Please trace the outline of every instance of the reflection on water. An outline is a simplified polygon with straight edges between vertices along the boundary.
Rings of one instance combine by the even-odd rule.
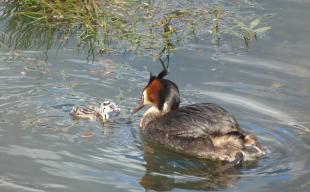
[[[46,51],[54,47],[65,47],[64,45],[74,47],[80,51],[88,52],[89,56],[95,57],[97,53],[133,51],[137,54],[152,56],[161,55],[180,46],[186,47],[192,41],[201,38],[206,38],[218,44],[221,38],[227,36],[234,37],[248,47],[249,41],[259,36],[271,28],[261,21],[269,19],[255,13],[262,10],[259,4],[253,1],[236,0],[232,3],[220,0],[216,1],[197,1],[193,2],[183,1],[147,1],[109,2],[92,0],[80,2],[76,1],[66,1],[60,2],[50,1],[44,2],[36,1],[30,3],[26,1],[0,1],[0,17],[2,29],[0,33],[1,47],[8,49],[21,49],[26,50],[31,48],[42,49]],[[244,12],[243,9],[251,9],[251,14]]]
[[[240,167],[234,167],[234,165],[225,163],[206,161],[185,157],[180,154],[176,154],[153,144],[148,143],[144,143],[144,159],[146,162],[145,168],[146,170],[145,175],[141,178],[140,183],[145,189],[152,189],[158,191],[166,191],[179,188],[185,189],[208,190],[214,190],[229,187],[233,187],[239,181]]]
[[[33,57],[34,52],[25,52],[25,57],[12,59],[11,53],[0,52],[0,191],[54,192],[110,191],[142,191],[146,189],[170,191],[208,190],[213,191],[308,191],[310,172],[310,133],[310,116],[309,55],[310,47],[301,42],[308,37],[307,31],[299,31],[298,36],[291,37],[291,32],[298,33],[288,25],[281,22],[283,18],[298,26],[302,24],[295,15],[309,15],[308,11],[301,9],[302,1],[290,5],[290,12],[276,9],[286,1],[267,1],[269,12],[276,12],[282,17],[276,17],[272,33],[269,38],[275,40],[258,40],[246,53],[240,54],[231,53],[213,57],[217,53],[207,46],[198,51],[179,51],[171,57],[169,78],[177,83],[181,91],[182,105],[205,101],[218,103],[234,114],[243,128],[255,134],[267,150],[267,154],[255,164],[238,167],[223,163],[193,159],[142,141],[138,127],[140,115],[129,118],[129,113],[148,77],[148,71],[159,72],[161,65],[143,57],[133,58],[129,55],[111,55],[97,59],[92,63],[85,62],[85,55],[79,56],[69,50],[63,50],[55,54],[51,52],[47,61],[42,61]],[[109,98],[118,103],[122,110],[119,118],[103,125],[97,122],[72,120],[69,113],[72,106],[96,104]],[[93,132],[93,137],[82,138],[80,132]],[[283,46],[284,37],[287,42]]]

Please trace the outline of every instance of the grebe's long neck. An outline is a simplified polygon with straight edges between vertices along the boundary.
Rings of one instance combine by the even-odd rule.
[[[160,111],[155,107],[153,106],[148,109],[143,115],[143,116],[140,121],[140,127],[143,129],[147,124],[156,119],[169,112],[170,110],[165,103],[162,111]]]

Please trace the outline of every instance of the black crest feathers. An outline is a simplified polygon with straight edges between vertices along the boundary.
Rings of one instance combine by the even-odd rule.
[[[163,70],[156,76],[152,75],[151,71],[150,74],[150,78],[148,84],[149,85],[153,80],[158,79],[162,79],[166,76],[168,75],[169,61],[169,57],[167,57],[168,63],[166,66],[164,62],[160,57],[159,60],[160,61],[163,68]]]
[[[164,69],[156,76],[154,76],[150,71],[150,76],[148,84],[149,85],[153,80],[158,79],[163,79],[167,74],[168,76],[168,71],[165,69]]]
[[[167,74],[168,76],[168,71],[165,69],[164,69],[157,75],[156,79],[163,79]]]
[[[156,79],[156,76],[152,75],[151,71],[150,74],[150,78],[148,84],[149,84],[154,80]]]

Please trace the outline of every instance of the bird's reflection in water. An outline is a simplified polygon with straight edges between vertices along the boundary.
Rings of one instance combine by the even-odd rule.
[[[175,153],[153,143],[145,142],[144,145],[144,158],[146,162],[146,174],[141,178],[140,183],[146,190],[150,189],[158,191],[164,191],[171,190],[175,188],[184,189],[207,190],[214,190],[233,187],[239,179],[240,171],[240,167],[229,163],[201,160],[184,156],[184,155]]]

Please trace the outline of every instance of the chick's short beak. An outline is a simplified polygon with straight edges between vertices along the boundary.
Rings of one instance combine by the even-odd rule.
[[[132,110],[131,114],[134,114],[140,110],[144,107],[144,100],[142,96],[136,105]]]

